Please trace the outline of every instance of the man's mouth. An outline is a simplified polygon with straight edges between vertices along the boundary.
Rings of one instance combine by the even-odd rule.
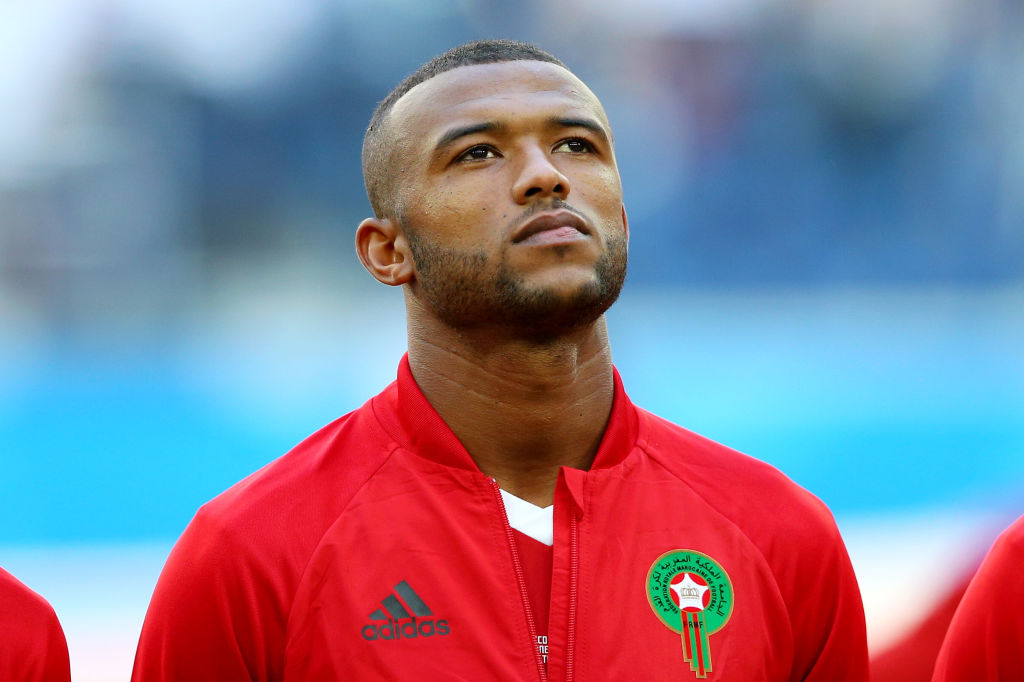
[[[524,243],[539,244],[553,242],[569,241],[589,236],[591,231],[585,220],[575,213],[566,209],[559,209],[551,211],[544,211],[535,215],[518,228],[513,234],[512,243],[517,244]]]

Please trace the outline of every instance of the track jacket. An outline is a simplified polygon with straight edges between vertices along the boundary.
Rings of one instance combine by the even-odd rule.
[[[0,680],[15,682],[71,682],[68,649],[63,630],[51,605],[42,597],[23,584],[8,572],[0,567]]]
[[[517,553],[496,482],[482,472],[417,387],[405,357],[396,382],[361,407],[324,428],[284,455],[202,507],[175,547],[160,577],[143,628],[132,679],[138,682],[393,680],[601,680],[858,681],[868,679],[865,628],[859,590],[844,546],[827,507],[775,469],[651,415],[629,402],[617,373],[612,414],[590,471],[562,468],[555,493],[554,544],[547,663],[543,663],[534,642],[534,626]]]

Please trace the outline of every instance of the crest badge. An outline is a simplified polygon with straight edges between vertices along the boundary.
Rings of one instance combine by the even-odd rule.
[[[734,595],[732,584],[727,573],[717,561],[705,554],[693,550],[677,549],[664,553],[654,561],[648,572],[645,586],[648,599],[654,613],[665,626],[681,635],[683,656],[697,678],[706,678],[712,667],[709,637],[720,630],[728,621],[733,611]]]

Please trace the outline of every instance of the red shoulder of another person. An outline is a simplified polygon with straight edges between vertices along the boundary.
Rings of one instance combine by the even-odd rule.
[[[932,678],[933,682],[954,682],[967,679],[989,682],[1024,679],[1024,582],[1020,578],[1020,568],[1024,562],[1024,515],[999,536],[969,584],[951,621],[937,658]]]
[[[5,570],[0,567],[0,679],[30,682],[63,682],[70,679],[70,670],[67,646],[63,631],[52,607],[44,598],[26,586]]]
[[[1001,534],[995,545],[1001,553],[1004,552],[1019,559],[1024,559],[1024,515],[1022,515]],[[1020,563],[1015,565],[1019,567]]]
[[[0,615],[14,617],[21,627],[27,628],[37,624],[45,624],[56,620],[56,616],[50,604],[41,596],[26,586],[4,569],[0,567],[0,603],[5,607],[0,611]]]

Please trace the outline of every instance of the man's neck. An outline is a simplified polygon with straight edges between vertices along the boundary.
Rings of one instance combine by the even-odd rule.
[[[604,317],[593,324],[555,339],[542,342],[503,338],[501,334],[483,332],[468,334],[431,324],[409,324],[409,362],[416,382],[430,403],[456,435],[483,472],[495,478],[502,489],[540,506],[551,505],[559,466],[587,469],[592,464],[609,418],[614,395],[612,365]]]

